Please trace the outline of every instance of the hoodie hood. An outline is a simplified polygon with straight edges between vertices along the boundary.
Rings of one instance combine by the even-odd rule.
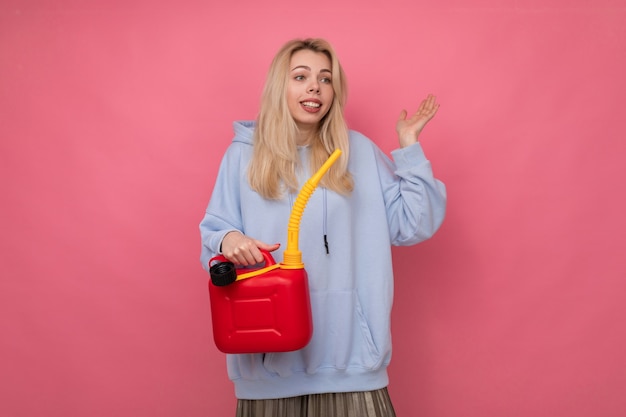
[[[256,121],[237,121],[233,123],[233,127],[235,135],[233,142],[238,142],[250,145],[253,145],[253,133],[256,126]]]

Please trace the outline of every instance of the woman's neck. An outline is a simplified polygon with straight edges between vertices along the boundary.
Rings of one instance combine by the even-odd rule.
[[[310,129],[304,130],[300,128],[299,127],[298,134],[298,135],[296,139],[296,144],[299,146],[306,146],[311,144],[317,135],[317,130]]]

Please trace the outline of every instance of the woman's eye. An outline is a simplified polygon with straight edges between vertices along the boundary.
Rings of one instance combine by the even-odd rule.
[[[321,82],[327,84],[329,84],[333,81],[329,78],[325,78],[327,77],[320,79]]]
[[[295,80],[300,81],[304,80],[306,78],[302,75],[296,75],[294,78]]]

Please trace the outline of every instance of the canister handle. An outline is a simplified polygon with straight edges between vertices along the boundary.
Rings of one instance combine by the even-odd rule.
[[[264,258],[264,263],[265,267],[267,267],[276,264],[276,262],[272,256],[268,251],[262,249],[260,250]],[[211,267],[213,262],[230,262],[226,257],[220,254],[221,255],[217,255],[209,260],[208,265],[210,267]],[[244,270],[245,273],[245,267],[243,270]],[[240,270],[239,268],[238,271]]]
[[[258,276],[270,271],[280,268],[281,264],[277,264],[271,254],[268,251],[260,250],[264,258],[264,262],[265,266],[257,269],[251,269],[241,268],[235,269],[235,275],[231,275],[223,278],[215,276],[217,274],[212,274],[212,282],[218,286],[224,286],[241,280]],[[234,268],[233,263],[229,261],[222,255],[217,255],[209,260],[208,264],[210,269],[216,267],[214,266],[220,263],[225,263],[231,265],[231,268]],[[216,264],[212,265],[215,260]]]

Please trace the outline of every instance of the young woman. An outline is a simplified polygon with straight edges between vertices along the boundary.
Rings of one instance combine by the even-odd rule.
[[[400,146],[389,159],[369,138],[347,128],[343,113],[346,96],[346,77],[331,45],[323,39],[291,40],[279,50],[270,67],[257,121],[234,122],[235,136],[222,161],[212,196],[200,226],[202,241],[201,262],[207,271],[209,259],[219,253],[238,265],[252,265],[264,261],[260,250],[275,251],[274,258],[281,261],[292,204],[301,186],[338,147],[343,154],[323,178],[310,199],[301,220],[299,247],[309,280],[314,329],[312,341],[304,348],[295,352],[227,355],[227,367],[238,399],[237,416],[343,416],[395,416],[387,390],[388,380],[387,369],[391,356],[390,314],[393,297],[391,245],[412,245],[432,237],[444,219],[446,202],[445,185],[436,179],[418,141],[419,134],[440,108],[433,96],[428,96],[411,117],[402,110],[396,126]]]

